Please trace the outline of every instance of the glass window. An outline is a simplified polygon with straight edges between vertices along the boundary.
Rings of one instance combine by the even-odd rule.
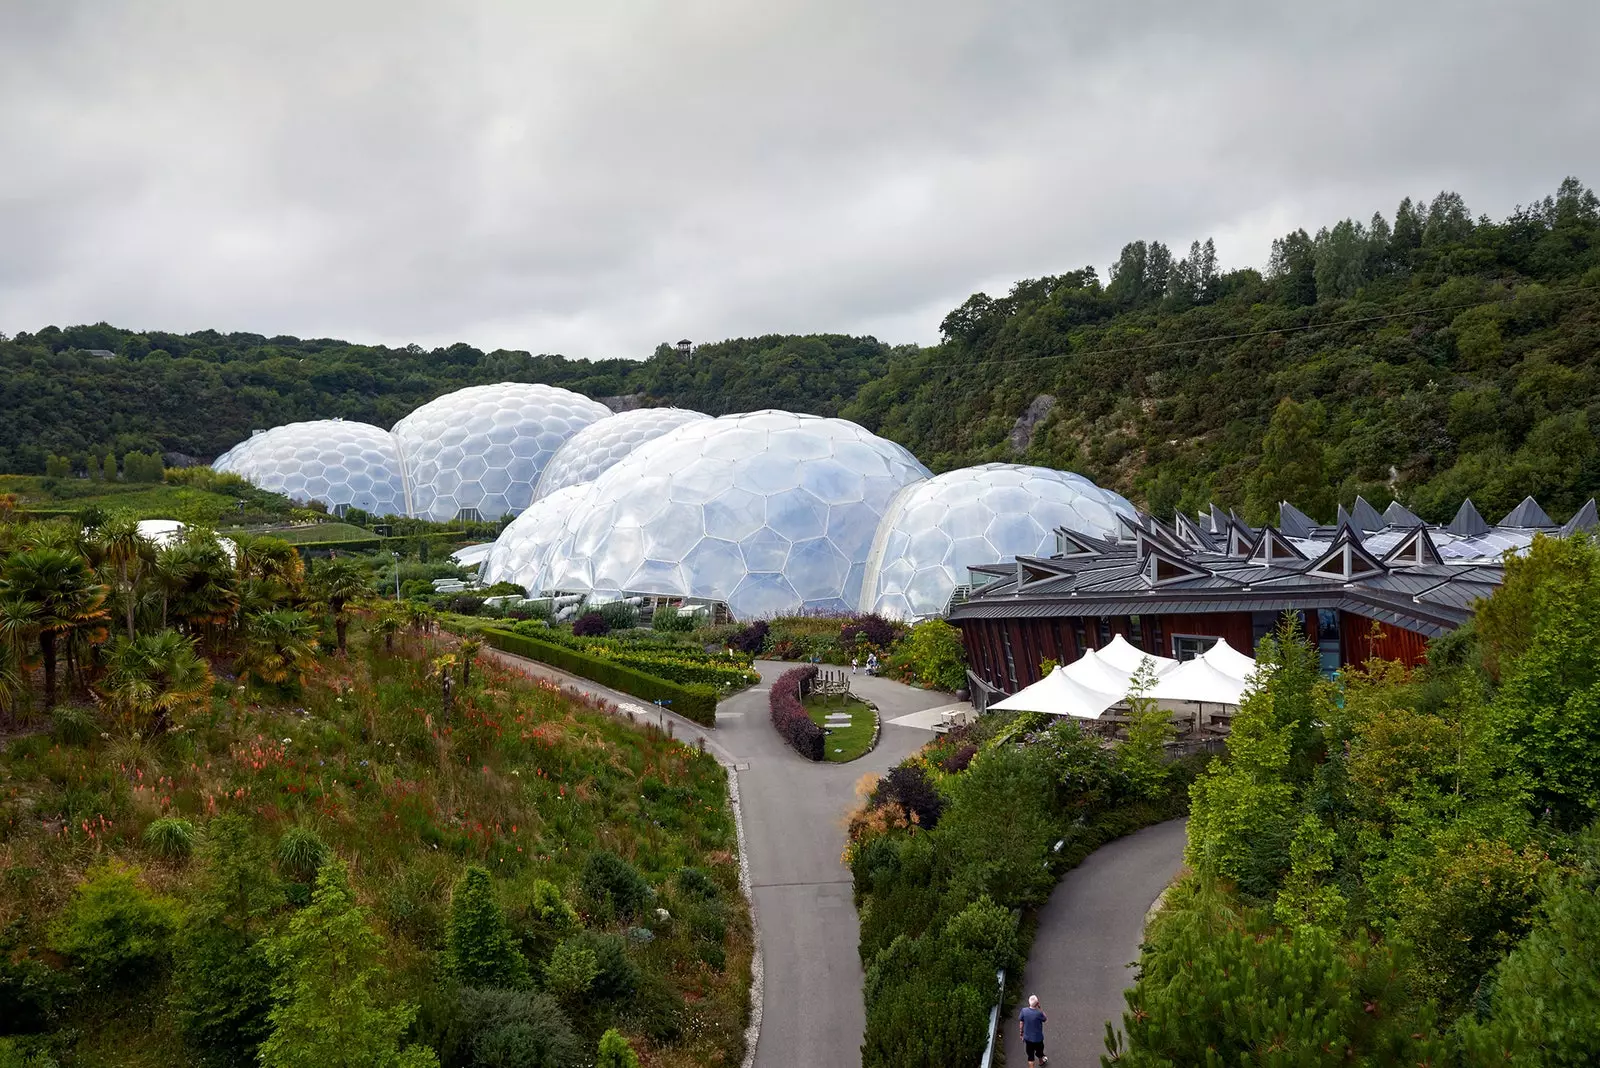
[[[1077,655],[1081,656],[1089,647],[1086,628],[1082,620],[1078,620],[1074,622],[1074,635]]]
[[[1129,617],[1129,639],[1133,645],[1142,650],[1148,651],[1145,644],[1143,630],[1140,616],[1134,615]]]
[[[1174,658],[1181,662],[1194,659],[1206,652],[1221,639],[1211,636],[1175,635],[1173,639],[1174,647]]]
[[[1017,677],[1014,658],[1008,628],[1001,631],[1007,671],[1010,682],[1014,688],[1017,684]]]
[[[1112,632],[1109,618],[1102,617],[1098,622],[1099,640],[1099,647],[1103,648],[1110,644],[1112,640]]]
[[[1332,641],[1337,642],[1340,636],[1338,613],[1337,609],[1317,609],[1317,615],[1318,633],[1319,641]]]

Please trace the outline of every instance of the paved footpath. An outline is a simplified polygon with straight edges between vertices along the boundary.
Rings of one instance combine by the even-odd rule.
[[[929,731],[889,724],[897,716],[949,704],[950,696],[864,675],[852,677],[852,690],[878,706],[882,728],[878,746],[866,756],[845,764],[818,764],[802,758],[782,741],[767,717],[771,683],[794,664],[757,661],[761,683],[726,700],[718,708],[716,729],[707,730],[669,713],[677,738],[705,738],[708,749],[737,770],[756,919],[764,961],[763,1008],[755,1068],[842,1068],[858,1064],[865,1022],[862,995],[863,973],[858,954],[858,922],[848,870],[842,862],[847,814],[857,805],[856,784],[867,775],[875,779],[934,737]],[[524,673],[542,677],[659,719],[662,713],[638,700],[525,659],[486,648],[483,654]]]
[[[1023,1005],[1028,994],[1038,994],[1047,1017],[1046,1048],[1053,1068],[1093,1068],[1104,1051],[1105,1023],[1120,1025],[1125,1005],[1123,993],[1135,977],[1129,966],[1137,961],[1147,910],[1181,870],[1186,820],[1177,819],[1152,826],[1099,848],[1062,879],[1039,914],[1038,928],[1024,976]],[[1019,1068],[1027,1064],[1014,1015],[1001,1023],[1005,1039],[1006,1065]]]

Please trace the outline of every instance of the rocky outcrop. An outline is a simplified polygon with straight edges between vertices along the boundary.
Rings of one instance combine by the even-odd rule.
[[[633,393],[624,395],[596,398],[614,413],[619,413],[634,410],[645,406],[646,394],[642,393]]]
[[[1008,439],[1011,450],[1018,454],[1026,452],[1031,445],[1038,427],[1049,415],[1056,403],[1056,398],[1047,394],[1037,395],[1015,422]]]

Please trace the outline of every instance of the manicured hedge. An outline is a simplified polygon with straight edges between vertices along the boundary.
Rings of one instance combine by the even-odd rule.
[[[614,661],[643,672],[681,684],[700,684],[726,688],[740,687],[753,684],[758,676],[737,664],[728,662],[717,663],[683,657],[670,652],[636,652],[620,650],[609,657]]]
[[[810,718],[803,704],[803,698],[810,690],[818,671],[816,665],[805,665],[790,670],[778,678],[771,690],[769,704],[773,724],[783,738],[802,755],[813,761],[822,761],[825,757],[825,731]]]
[[[714,726],[718,692],[715,687],[695,684],[683,685],[655,677],[616,662],[531,637],[493,628],[484,628],[480,633],[490,644],[504,651],[532,659],[646,700],[670,702],[667,706],[671,711],[704,725]]]

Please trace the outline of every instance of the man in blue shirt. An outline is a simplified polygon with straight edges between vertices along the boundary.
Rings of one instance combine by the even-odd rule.
[[[1029,1068],[1041,1068],[1049,1063],[1044,1051],[1044,1027],[1047,1017],[1039,1007],[1039,998],[1035,995],[1030,995],[1027,1006],[1019,1014],[1019,1030],[1024,1043]]]

